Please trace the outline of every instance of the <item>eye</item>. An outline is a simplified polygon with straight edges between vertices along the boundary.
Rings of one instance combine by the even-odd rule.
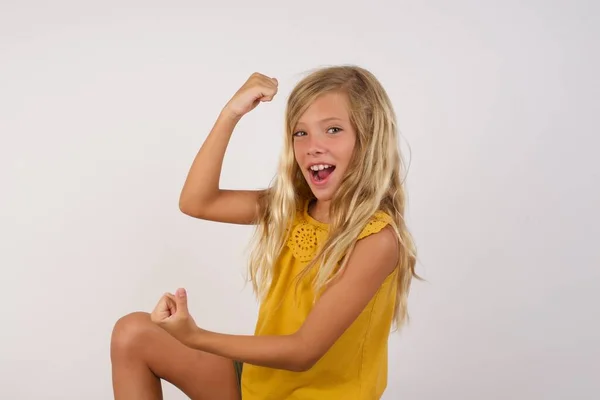
[[[338,127],[332,127],[330,128],[329,128],[327,132],[330,133],[336,134],[337,133],[341,131],[342,129]]]
[[[291,136],[297,137],[306,135],[306,132],[302,131],[298,131],[292,134],[294,135]]]

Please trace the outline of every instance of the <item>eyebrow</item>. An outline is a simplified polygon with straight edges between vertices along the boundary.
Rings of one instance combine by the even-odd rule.
[[[340,118],[336,117],[327,117],[329,118],[325,118],[318,121],[316,122],[320,123],[333,121],[337,121],[344,122],[344,120]],[[297,125],[300,125],[305,123],[302,121],[298,121]]]

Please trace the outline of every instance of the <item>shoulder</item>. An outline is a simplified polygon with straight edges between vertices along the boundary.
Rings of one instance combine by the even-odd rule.
[[[391,273],[396,267],[399,257],[400,246],[398,238],[394,229],[391,225],[392,219],[388,214],[381,212],[377,212],[370,220],[363,229],[360,234],[352,255],[352,264],[359,265],[370,265],[384,275]]]
[[[395,265],[395,261],[397,261],[399,249],[399,242],[395,231],[388,223],[376,231],[372,230],[366,235],[363,236],[357,243],[355,251],[365,255],[365,257],[370,257],[374,260],[395,260],[391,264]],[[382,264],[391,265],[387,261]]]

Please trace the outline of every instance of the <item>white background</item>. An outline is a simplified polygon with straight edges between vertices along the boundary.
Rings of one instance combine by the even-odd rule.
[[[353,4],[342,1],[231,1],[222,3],[138,1],[5,1],[0,2],[0,306],[0,399],[111,399],[109,345],[112,326],[119,317],[134,310],[150,311],[162,293],[184,285],[189,291],[192,312],[203,328],[230,333],[252,333],[258,307],[244,276],[251,228],[195,220],[178,212],[178,197],[190,164],[224,104],[254,70],[279,78],[281,90],[273,103],[264,104],[243,119],[235,133],[225,159],[221,186],[229,188],[266,188],[274,174],[282,141],[284,102],[294,84],[312,68],[335,64],[357,64],[372,70],[388,90],[398,114],[405,156],[410,159],[408,220],[420,250],[419,272],[428,282],[415,281],[410,299],[411,324],[390,339],[389,383],[384,400],[475,399],[600,399],[600,334],[599,311],[600,168],[598,154],[600,6],[594,1],[396,1]],[[165,384],[166,399],[184,399],[173,386]]]

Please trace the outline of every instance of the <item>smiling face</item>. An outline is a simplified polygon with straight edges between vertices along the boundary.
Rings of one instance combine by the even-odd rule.
[[[346,95],[336,92],[320,95],[309,107],[299,119],[293,132],[293,144],[295,159],[315,197],[322,202],[329,202],[339,186],[351,160],[356,141],[356,134],[350,120]]]

